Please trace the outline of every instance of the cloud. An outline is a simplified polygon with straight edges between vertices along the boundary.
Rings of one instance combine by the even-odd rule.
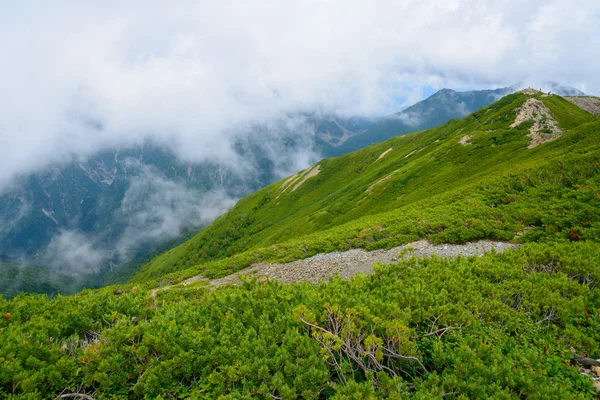
[[[54,235],[50,243],[46,248],[40,258],[41,263],[49,267],[58,272],[72,276],[77,276],[81,277],[87,275],[100,272],[103,262],[107,259],[109,255],[107,251],[97,247],[93,241],[87,236],[79,232],[70,230],[63,230],[59,234]]]
[[[135,251],[142,245],[154,245],[178,237],[184,229],[196,229],[211,222],[217,217],[235,204],[235,200],[228,195],[224,189],[215,189],[205,192],[185,187],[182,183],[167,179],[151,167],[138,165],[141,173],[132,180],[118,211],[119,217],[123,219],[125,227],[115,247],[118,254],[122,259],[127,259],[131,251]]]
[[[482,2],[473,0],[421,2],[411,1],[306,0],[302,1],[178,1],[80,2],[57,0],[48,5],[26,0],[3,4],[0,19],[0,139],[0,183],[24,172],[69,158],[73,154],[89,155],[102,148],[130,145],[150,138],[175,150],[182,159],[230,161],[234,153],[227,138],[237,127],[259,125],[298,112],[320,109],[343,114],[382,115],[397,111],[398,99],[412,99],[423,85],[470,88],[503,85],[534,79],[550,79],[600,94],[600,57],[600,3],[591,0],[517,1]]]
[[[422,119],[420,115],[416,112],[404,111],[406,112],[398,113],[385,118],[388,119],[398,120],[411,127],[415,127],[420,124]]]
[[[161,243],[179,237],[185,229],[196,230],[210,223],[218,216],[234,205],[236,200],[228,195],[224,189],[215,189],[204,192],[186,187],[183,182],[168,179],[154,168],[134,160],[128,160],[128,168],[135,176],[131,179],[120,207],[116,212],[115,222],[121,225],[121,229],[116,228],[111,224],[103,230],[94,234],[84,233],[76,229],[64,229],[53,236],[49,244],[35,261],[36,264],[48,267],[59,273],[81,278],[103,272],[111,264],[127,262],[142,248],[147,250]],[[29,263],[29,259],[22,262]]]
[[[17,226],[18,226],[19,222],[31,212],[31,208],[29,204],[24,199],[20,199],[16,205],[11,202],[7,202],[9,210],[1,210],[5,218],[0,218],[0,240],[7,234]],[[3,255],[4,250],[0,241],[0,255]],[[2,188],[0,188],[0,194],[2,194]]]

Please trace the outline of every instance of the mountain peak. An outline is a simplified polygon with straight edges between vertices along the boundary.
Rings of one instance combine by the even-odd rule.
[[[539,90],[532,88],[526,88],[517,91],[514,93],[519,93],[523,94],[532,95],[542,94],[543,92]]]

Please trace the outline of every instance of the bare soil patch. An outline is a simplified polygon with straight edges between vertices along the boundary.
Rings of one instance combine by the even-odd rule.
[[[470,145],[472,143],[468,142],[473,138],[473,135],[464,135],[458,142],[464,146]]]
[[[526,121],[531,120],[535,123],[530,127],[530,133],[528,136],[530,140],[529,150],[543,143],[555,140],[562,136],[564,133],[559,127],[557,122],[552,116],[549,110],[542,101],[534,98],[529,98],[517,111],[517,115],[514,123],[509,127],[515,127]]]
[[[378,157],[376,161],[380,160],[382,158],[391,151],[394,149],[391,147],[385,151]]]
[[[582,109],[592,114],[600,115],[600,98],[594,97],[565,97],[568,101],[578,106]]]

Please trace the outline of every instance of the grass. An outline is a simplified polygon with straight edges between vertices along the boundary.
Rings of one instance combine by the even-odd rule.
[[[598,219],[593,190],[582,190],[575,185],[596,186],[600,123],[597,118],[558,96],[547,97],[537,96],[548,108],[566,134],[564,138],[527,150],[530,120],[513,129],[508,126],[515,120],[516,109],[530,97],[523,94],[513,94],[460,120],[453,120],[437,128],[395,138],[353,153],[319,162],[321,172],[301,185],[296,191],[282,191],[283,180],[241,199],[235,207],[189,241],[163,254],[144,266],[131,282],[142,282],[175,272],[170,278],[175,280],[199,274],[217,277],[236,271],[258,261],[289,261],[322,252],[358,247],[369,249],[394,246],[424,237],[434,241],[457,242],[489,238],[511,240],[528,226],[535,226],[535,234],[569,239],[564,230],[572,229],[575,218],[586,217],[594,225]],[[542,205],[553,215],[563,211],[572,220],[557,228],[552,225],[540,226],[536,211]],[[570,209],[573,196],[586,196],[589,206],[577,201],[582,210]],[[472,136],[467,146],[458,142],[466,135]],[[533,240],[532,232],[517,239]],[[564,200],[555,204],[554,197],[564,195]],[[379,155],[391,148],[390,152],[378,160]]]
[[[600,120],[557,97],[541,97],[566,135],[528,151],[528,121],[511,130],[516,110],[528,97],[517,93],[464,119],[318,163],[323,171],[293,191],[282,192],[283,180],[244,198],[234,208],[194,238],[150,261],[128,284],[81,292],[72,296],[18,295],[10,301],[0,297],[0,398],[53,398],[66,393],[84,393],[98,399],[123,398],[312,398],[399,399],[403,398],[590,399],[598,396],[590,377],[582,375],[573,354],[596,359],[600,354],[600,308],[598,255],[600,251]],[[491,238],[524,243],[520,248],[465,258],[413,258],[386,266],[375,265],[373,274],[312,284],[242,279],[241,285],[210,288],[204,279],[184,286],[184,279],[199,274],[214,278],[234,272],[258,261],[289,261],[336,250],[360,247],[367,249],[388,248],[421,238],[449,244]],[[466,134],[471,138],[467,146],[459,143]]]

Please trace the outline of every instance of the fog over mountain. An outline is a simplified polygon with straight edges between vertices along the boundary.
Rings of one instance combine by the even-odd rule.
[[[160,243],[199,229],[233,204],[239,197],[310,165],[324,155],[342,154],[389,137],[433,126],[467,114],[509,92],[514,83],[557,91],[562,88],[544,83],[548,80],[560,82],[564,90],[600,94],[600,17],[600,6],[594,1],[507,1],[483,4],[473,1],[426,3],[414,1],[343,1],[261,2],[178,1],[174,3],[148,1],[81,3],[59,0],[49,6],[28,0],[0,5],[0,159],[0,255],[25,263],[43,264],[69,275],[87,274],[126,261]],[[437,90],[454,87],[462,92]]]
[[[286,116],[291,112],[321,110],[343,114],[378,116],[390,114],[424,97],[424,88],[493,88],[521,82],[537,86],[535,82],[548,79],[570,85],[592,94],[600,92],[600,59],[595,56],[600,48],[600,5],[595,1],[513,1],[491,2],[343,1],[259,2],[179,1],[172,3],[149,1],[82,3],[62,0],[43,5],[33,1],[3,2],[0,17],[0,51],[4,61],[0,66],[0,182],[5,183],[16,174],[41,168],[51,162],[68,160],[71,154],[90,155],[101,149],[138,144],[149,138],[170,148],[184,161],[214,160],[235,163],[235,155],[225,138],[246,127]]]

